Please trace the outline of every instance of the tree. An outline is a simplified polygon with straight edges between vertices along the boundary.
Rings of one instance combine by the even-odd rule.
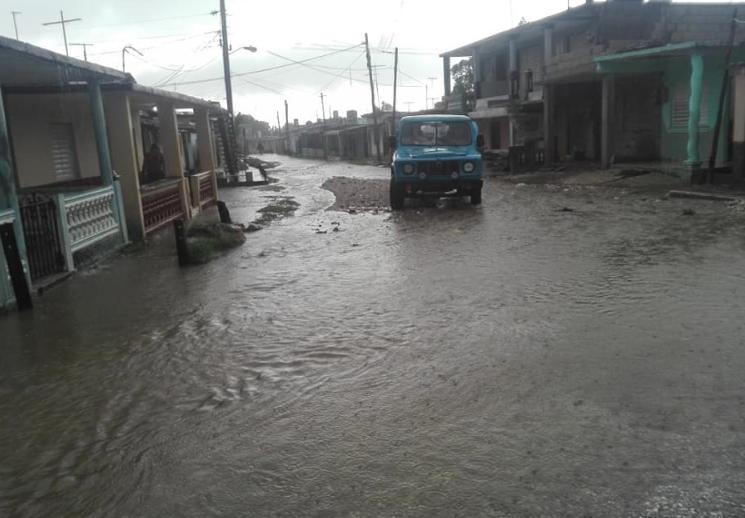
[[[475,98],[474,75],[472,58],[462,60],[451,67],[451,73],[454,84],[452,91],[453,95],[459,95],[462,99],[464,111],[471,111],[475,104]]]

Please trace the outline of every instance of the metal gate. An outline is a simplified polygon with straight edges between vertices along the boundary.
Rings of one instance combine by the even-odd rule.
[[[59,226],[57,219],[58,211],[54,199],[48,196],[37,194],[26,194],[19,198],[20,211],[22,220],[31,277],[34,281],[49,275],[65,271],[65,261],[60,241]]]

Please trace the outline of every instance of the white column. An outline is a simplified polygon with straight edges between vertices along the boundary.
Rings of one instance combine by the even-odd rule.
[[[198,108],[194,110],[194,114],[197,136],[197,141],[199,157],[200,172],[214,170],[216,161],[214,151],[211,127],[208,110],[205,108]]]
[[[140,164],[137,157],[135,136],[133,130],[132,111],[127,93],[107,93],[105,99],[107,124],[112,167],[119,176],[119,181],[122,193],[125,217],[130,238],[137,241],[144,240],[145,232],[139,181]]]

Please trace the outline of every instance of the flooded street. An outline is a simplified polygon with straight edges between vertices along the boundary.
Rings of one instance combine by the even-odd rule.
[[[30,313],[0,315],[0,516],[455,516],[681,517],[745,516],[745,212],[713,202],[668,199],[616,189],[595,190],[513,185],[487,178],[482,207],[451,201],[429,209],[417,204],[400,213],[327,211],[335,196],[319,186],[331,176],[387,179],[388,169],[278,157],[284,165],[271,174],[280,181],[265,188],[221,190],[234,221],[250,222],[261,208],[282,198],[299,204],[295,213],[270,222],[243,245],[207,265],[178,269],[170,233],[51,289]]]

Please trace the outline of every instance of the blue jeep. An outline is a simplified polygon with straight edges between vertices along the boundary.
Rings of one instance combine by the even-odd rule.
[[[391,167],[390,204],[393,210],[402,210],[406,197],[440,195],[470,196],[471,205],[481,204],[482,180],[482,163],[480,150],[483,145],[483,137],[479,135],[476,123],[467,116],[434,114],[402,117],[398,137],[391,137],[391,145],[395,150]]]

